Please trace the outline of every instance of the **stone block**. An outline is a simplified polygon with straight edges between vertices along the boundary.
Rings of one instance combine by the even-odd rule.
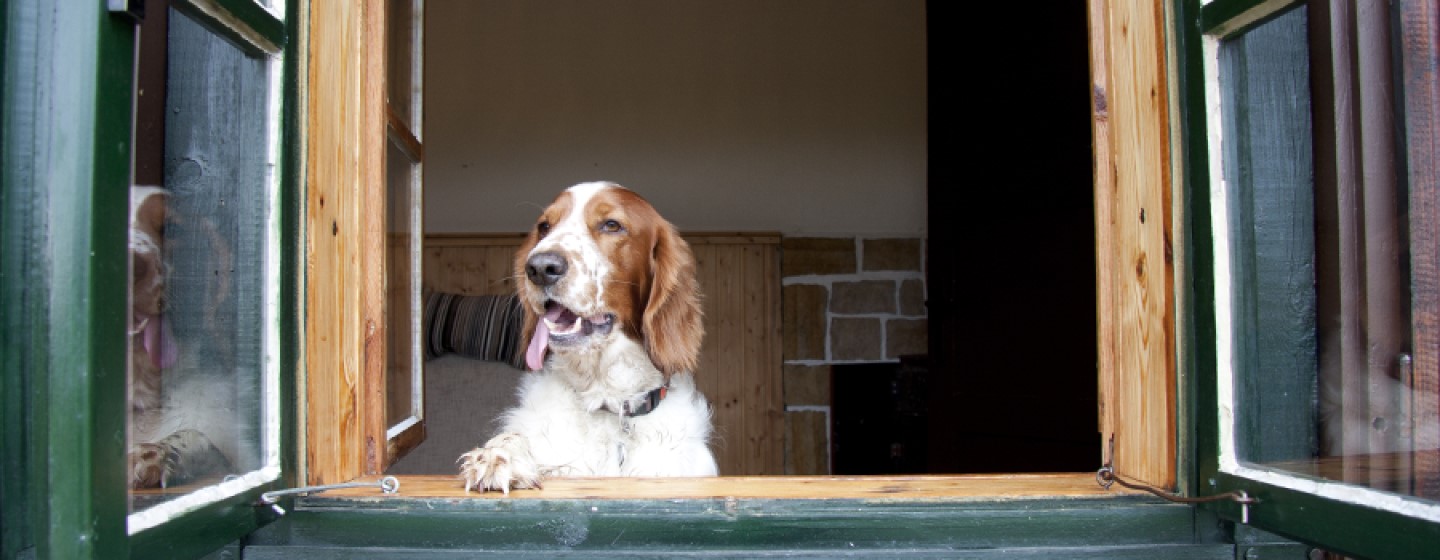
[[[894,314],[896,310],[896,286],[893,280],[868,280],[856,282],[837,282],[832,285],[832,294],[829,311],[836,314]]]
[[[928,316],[928,309],[926,305],[924,290],[924,281],[917,279],[901,281],[899,302],[901,315],[913,317],[920,316]]]
[[[891,359],[897,359],[902,356],[928,354],[928,321],[924,319],[893,319],[886,322],[886,358]]]
[[[818,275],[851,274],[857,272],[857,258],[854,238],[797,238],[787,237],[782,240],[782,277]]]
[[[830,345],[832,359],[838,361],[861,360],[881,360],[881,320],[876,318],[836,318],[831,322]]]
[[[827,315],[829,292],[825,286],[810,284],[793,284],[784,287],[782,292],[783,308],[782,325],[784,336],[782,352],[784,360],[825,360],[825,345],[827,337]]]
[[[825,365],[811,366],[787,364],[783,366],[784,402],[787,406],[795,405],[800,406],[829,406],[831,400],[830,367]]]
[[[886,238],[882,239],[863,239],[863,271],[922,271],[922,251],[920,238]]]
[[[829,475],[829,434],[828,415],[822,411],[787,411],[785,415],[786,434],[785,445],[785,475]]]

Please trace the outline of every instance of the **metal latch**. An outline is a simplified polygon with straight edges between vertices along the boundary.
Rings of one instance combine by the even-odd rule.
[[[311,494],[331,490],[351,488],[379,487],[384,494],[393,494],[398,492],[400,486],[397,477],[387,476],[376,482],[357,482],[310,486],[277,490],[266,492],[261,495],[257,504],[259,506],[268,506],[278,515],[283,515],[287,512],[277,503],[282,496],[301,494]]]

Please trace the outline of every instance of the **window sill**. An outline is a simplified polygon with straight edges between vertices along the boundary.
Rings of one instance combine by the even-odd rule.
[[[1092,473],[1007,475],[819,477],[730,477],[695,479],[576,478],[548,480],[543,490],[466,493],[453,476],[402,476],[398,494],[384,495],[374,488],[336,490],[299,499],[292,510],[248,540],[246,558],[346,557],[471,558],[483,555],[597,555],[605,557],[761,557],[781,553],[788,556],[914,557],[915,553],[951,557],[966,551],[982,556],[1087,557],[1236,557],[1229,536],[1190,506],[1165,502],[1147,494],[1099,487]]]
[[[427,498],[497,500],[519,500],[756,499],[884,499],[963,500],[1037,498],[1095,498],[1144,494],[1115,486],[1108,490],[1098,486],[1094,473],[1063,473],[1059,474],[1029,474],[822,477],[808,476],[778,476],[691,478],[559,478],[546,481],[543,489],[515,490],[507,496],[499,492],[466,492],[458,478],[450,476],[399,476],[400,488],[396,494],[384,495],[376,488],[351,488],[331,491],[309,498],[305,502],[363,499]],[[379,477],[362,477],[355,481],[378,481]]]

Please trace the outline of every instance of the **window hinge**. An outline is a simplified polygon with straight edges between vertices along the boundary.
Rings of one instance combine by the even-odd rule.
[[[143,20],[145,15],[145,0],[107,0],[107,9],[113,13],[123,14],[127,16],[137,23]]]
[[[270,491],[262,494],[257,502],[256,506],[268,506],[278,515],[283,515],[287,512],[277,504],[280,497],[288,495],[303,494],[311,494],[330,490],[350,488],[379,487],[384,494],[393,494],[399,491],[399,480],[393,476],[387,476],[378,481],[364,482],[356,482],[324,485],[308,486]]]
[[[1124,481],[1116,474],[1113,466],[1114,448],[1114,438],[1112,434],[1109,440],[1109,448],[1105,463],[1096,473],[1096,481],[1102,488],[1109,489],[1111,485],[1117,483],[1126,488],[1144,491],[1171,502],[1178,503],[1192,504],[1230,500],[1241,505],[1241,523],[1248,525],[1249,519],[1250,507],[1260,502],[1243,490],[1232,491],[1209,496],[1195,497],[1189,497],[1172,494],[1164,490],[1143,484]]]

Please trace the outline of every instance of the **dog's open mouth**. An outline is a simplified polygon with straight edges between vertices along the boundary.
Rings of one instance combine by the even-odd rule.
[[[557,302],[551,300],[546,302],[545,313],[537,324],[526,353],[526,362],[531,370],[540,370],[543,364],[547,349],[551,343],[560,346],[574,344],[592,335],[609,333],[614,325],[615,317],[614,313],[603,313],[590,317],[582,317]]]
[[[150,361],[155,368],[168,368],[174,365],[178,357],[178,347],[175,342],[169,318],[163,315],[148,314],[135,310],[134,315],[131,335],[138,335],[142,337],[141,341]]]

